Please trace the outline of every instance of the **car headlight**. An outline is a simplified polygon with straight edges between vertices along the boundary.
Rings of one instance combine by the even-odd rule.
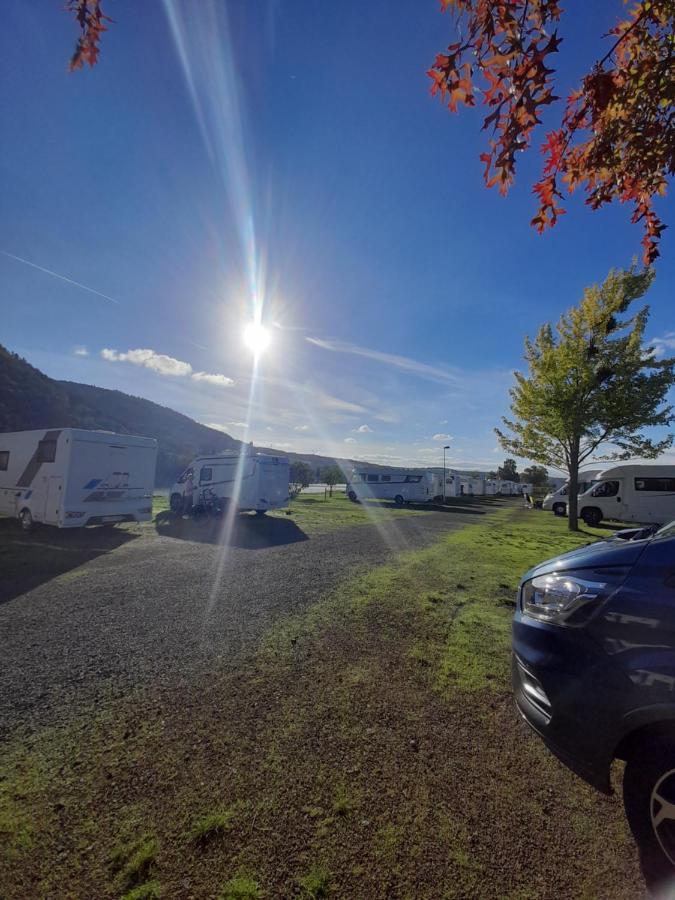
[[[524,583],[521,590],[521,608],[525,614],[542,621],[560,624],[576,624],[567,621],[580,607],[605,598],[621,579],[617,579],[616,573],[608,573],[606,579],[603,572],[603,581],[593,581],[572,572],[555,572],[536,577]]]

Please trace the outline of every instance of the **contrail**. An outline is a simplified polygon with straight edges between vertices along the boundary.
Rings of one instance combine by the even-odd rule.
[[[42,272],[50,275],[63,281],[107,300],[118,305],[119,301],[105,294],[65,276],[27,260],[3,250],[0,250],[0,254],[29,266]]]

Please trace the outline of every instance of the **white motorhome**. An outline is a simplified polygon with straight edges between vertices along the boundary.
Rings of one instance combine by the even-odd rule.
[[[549,511],[553,511],[555,515],[562,516],[567,515],[567,499],[569,486],[569,482],[566,482],[557,489],[547,494],[542,502],[542,509]],[[578,494],[582,494],[592,486],[594,479],[604,470],[600,469],[589,469],[578,472]]]
[[[442,495],[446,498],[456,497],[460,496],[461,490],[461,479],[458,473],[450,470],[446,470],[445,475],[445,488]],[[443,487],[442,482],[442,475],[441,478],[441,487]]]
[[[485,486],[485,479],[482,477],[476,476],[478,477],[469,477],[461,480],[462,493],[465,495],[483,495],[486,493]]]
[[[430,472],[408,471],[400,469],[388,471],[379,469],[358,468],[352,471],[347,488],[347,496],[354,502],[372,499],[383,500],[392,500],[398,505],[412,502],[419,503],[432,502],[442,490],[441,477]]]
[[[228,505],[233,505],[239,511],[254,511],[259,515],[264,515],[267,511],[287,507],[289,500],[289,481],[290,467],[288,458],[259,453],[247,449],[242,453],[236,452],[199,456],[194,459],[172,487],[170,497],[171,511],[178,515],[195,512],[223,512]]]
[[[675,519],[675,466],[625,464],[606,469],[594,479],[591,487],[578,497],[579,516],[589,525],[597,525],[604,519],[615,519],[619,521],[663,525]]]
[[[63,528],[128,521],[149,521],[152,517],[152,498],[158,442],[151,438],[72,428],[35,430],[0,434],[0,514],[18,517],[26,530],[35,522]]]

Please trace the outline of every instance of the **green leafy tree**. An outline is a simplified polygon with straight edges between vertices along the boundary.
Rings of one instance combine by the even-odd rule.
[[[289,490],[291,497],[295,497],[300,493],[302,489],[310,484],[312,479],[312,467],[307,463],[300,460],[295,460],[290,464],[289,479]]]
[[[517,471],[516,460],[509,458],[505,460],[503,465],[499,467],[497,476],[500,480],[516,482],[520,482],[520,477]]]
[[[531,465],[523,470],[522,477],[525,482],[533,485],[533,487],[542,487],[548,483],[549,473],[545,466],[535,465]]]
[[[517,456],[565,471],[569,478],[569,529],[578,530],[577,484],[580,465],[599,450],[603,459],[654,458],[671,446],[673,435],[655,441],[641,433],[643,428],[668,426],[675,418],[671,407],[665,403],[668,390],[675,382],[675,358],[656,360],[653,349],[644,347],[644,334],[648,319],[648,306],[622,319],[633,302],[644,295],[653,280],[653,271],[638,272],[634,267],[629,270],[613,270],[603,284],[586,288],[581,302],[563,315],[554,330],[550,324],[543,325],[534,340],[525,339],[525,357],[530,373],[515,372],[516,384],[511,391],[512,418],[503,420],[510,434],[495,428],[502,447]]]
[[[344,476],[341,470],[338,466],[334,465],[325,468],[322,472],[322,480],[329,488],[329,493],[332,498],[334,486],[343,482],[344,480]]]

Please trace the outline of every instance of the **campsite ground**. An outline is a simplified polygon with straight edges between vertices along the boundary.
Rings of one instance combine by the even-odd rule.
[[[600,796],[564,769],[517,719],[509,693],[509,629],[517,580],[531,564],[597,536],[592,529],[572,537],[554,516],[523,509],[519,501],[473,500],[441,512],[357,508],[345,501],[308,498],[288,517],[239,524],[223,560],[219,533],[161,519],[108,547],[102,534],[84,550],[88,558],[22,591],[19,581],[0,607],[0,625],[8,650],[0,687],[5,740],[0,762],[0,896],[195,897],[572,897],[635,898],[645,893],[619,800]],[[59,558],[62,537],[28,539],[9,529],[0,534],[5,558]]]

